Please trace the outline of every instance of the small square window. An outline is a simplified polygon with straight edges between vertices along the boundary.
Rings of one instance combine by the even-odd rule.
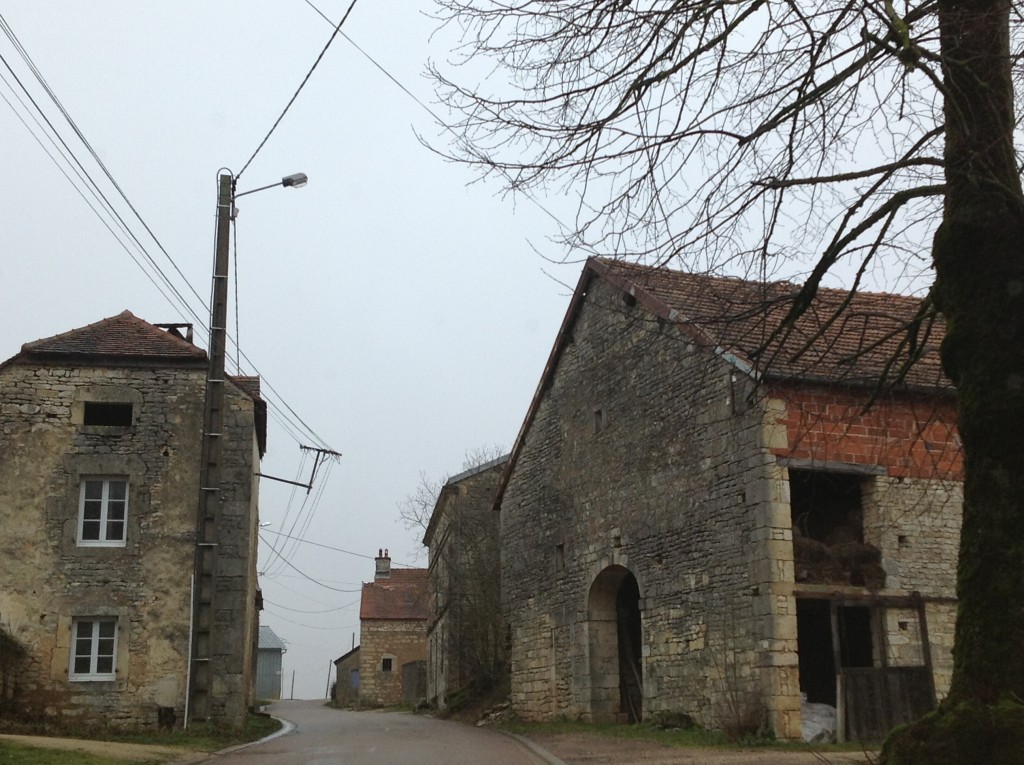
[[[73,620],[70,673],[70,680],[81,681],[102,681],[115,679],[116,670],[117,628],[117,620],[109,618],[83,618]]]
[[[133,423],[133,405],[129,403],[88,402],[84,403],[83,416],[83,425],[90,426],[123,427],[130,427]]]
[[[381,672],[391,672],[393,667],[393,659],[390,657],[386,657],[382,659],[381,666]]]
[[[126,540],[128,497],[128,480],[123,478],[89,477],[81,480],[77,539],[80,546],[125,546]]]

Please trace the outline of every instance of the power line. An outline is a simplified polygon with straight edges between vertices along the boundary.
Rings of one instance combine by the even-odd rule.
[[[265,598],[263,602],[270,605],[295,613],[314,615],[336,612],[350,607],[356,604],[360,603],[361,599],[357,599],[339,607],[321,610],[303,610],[291,608],[271,601]]]
[[[280,532],[273,531],[272,529],[264,528],[261,532],[268,532],[287,539],[294,539],[305,544],[326,549],[364,559],[371,560],[375,560],[375,556],[355,552],[331,546],[316,542],[287,535]],[[404,564],[395,564],[399,566]]]
[[[19,77],[5,57],[0,54],[0,60],[18,86],[17,90],[5,77],[0,76],[22,107],[60,156],[60,161],[47,147],[41,138],[7,97],[0,95],[73,188],[169,304],[190,315],[201,330],[208,332],[206,322],[191,306],[113,205]],[[55,105],[106,177],[200,304],[204,313],[209,314],[208,305],[188,280],[103,162],[64,106],[6,20],[0,14],[0,27],[46,94]],[[237,359],[239,355],[260,375],[263,387],[272,394],[263,396],[278,422],[296,443],[303,441],[295,431],[303,431],[318,445],[326,447],[326,442],[307,424],[259,371],[241,348],[236,338],[228,337],[236,350],[236,365],[242,373]],[[127,237],[141,256],[150,264],[148,269],[121,237]],[[78,177],[81,186],[75,182],[61,161]],[[83,187],[96,201],[102,211],[88,199]],[[19,88],[31,104],[32,108],[17,94]],[[159,283],[150,268],[159,276]]]
[[[346,12],[335,28],[331,36],[308,72],[285,107],[264,138],[236,176],[236,180],[241,177],[244,172],[269,139],[291,107],[317,67],[338,34],[354,7],[357,0],[352,0]]]
[[[456,138],[460,138],[459,133],[435,112],[354,40],[342,31],[341,36],[402,91],[434,119],[437,124]],[[549,210],[534,196],[522,188],[516,190],[522,194],[540,210],[544,213],[564,232],[571,232],[556,215]],[[307,5],[329,24],[334,24],[311,0],[303,0]],[[511,185],[514,181],[508,170],[493,164],[492,168],[502,175]]]
[[[322,587],[333,591],[352,594],[351,593],[361,592],[362,587],[355,589],[346,589],[333,587],[308,575],[283,557],[279,559],[286,565],[307,580]],[[273,545],[261,535],[259,537],[273,549]]]

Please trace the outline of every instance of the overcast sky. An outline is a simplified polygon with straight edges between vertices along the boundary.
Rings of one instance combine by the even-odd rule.
[[[495,185],[475,184],[469,170],[446,163],[421,145],[416,135],[444,144],[432,116],[346,39],[335,40],[286,117],[241,177],[239,192],[274,182],[295,171],[307,172],[310,184],[302,190],[273,189],[239,199],[237,226],[238,309],[240,347],[278,396],[329,446],[344,455],[310,497],[264,480],[260,503],[266,538],[280,544],[282,532],[342,551],[296,542],[285,551],[290,566],[268,561],[266,546],[260,550],[266,608],[260,619],[286,641],[285,694],[309,698],[324,695],[330,662],[358,640],[359,583],[372,579],[374,553],[387,546],[396,564],[426,565],[418,537],[399,523],[397,505],[416,489],[421,471],[434,480],[461,471],[467,449],[511,445],[536,385],[581,266],[552,264],[563,252],[549,241],[558,229],[546,213],[528,201],[503,198]],[[240,170],[281,113],[333,31],[304,0],[252,0],[70,3],[45,0],[7,0],[0,12],[63,105],[172,260],[120,201],[117,206],[144,247],[204,321],[209,292],[218,168]],[[124,235],[112,235],[41,145],[56,153],[24,105],[13,75],[0,63],[0,119],[3,172],[0,361],[17,354],[20,344],[89,324],[127,309],[154,324],[192,320],[130,257],[146,258]],[[423,102],[433,107],[432,85],[422,74],[428,59],[445,60],[452,38],[433,33],[429,0],[361,0],[343,29],[379,65]],[[0,53],[110,200],[117,195],[5,36],[0,36]],[[298,440],[273,419],[263,473],[294,479],[303,464]],[[316,0],[316,6],[333,21],[341,18],[350,1]],[[541,201],[563,219],[571,210],[564,198]],[[234,285],[229,309],[235,331]]]

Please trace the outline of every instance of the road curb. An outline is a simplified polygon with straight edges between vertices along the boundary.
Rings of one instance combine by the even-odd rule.
[[[532,741],[520,735],[504,731],[500,731],[515,740],[525,747],[532,753],[540,758],[548,765],[566,765],[566,763]]]
[[[234,753],[257,745],[269,742],[277,738],[285,736],[295,730],[297,726],[293,723],[287,720],[281,718],[270,716],[274,719],[281,723],[281,728],[273,733],[258,740],[241,744],[226,748],[210,754],[201,760],[183,760],[182,763],[194,763],[194,765],[201,765],[213,761],[214,759],[223,755]],[[174,761],[167,765],[175,765]]]

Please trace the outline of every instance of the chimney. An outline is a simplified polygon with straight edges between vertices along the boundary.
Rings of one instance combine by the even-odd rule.
[[[389,579],[390,575],[390,568],[391,560],[387,549],[379,550],[377,558],[375,560],[376,567],[375,574],[375,580]]]

